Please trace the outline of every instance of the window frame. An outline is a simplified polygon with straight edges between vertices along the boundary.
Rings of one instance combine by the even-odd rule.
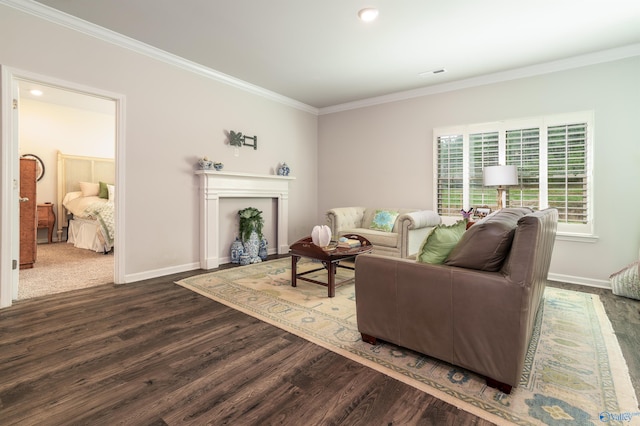
[[[580,239],[595,237],[594,214],[594,155],[594,140],[595,128],[594,111],[581,111],[577,112],[483,123],[433,128],[433,170],[434,210],[438,211],[438,181],[439,177],[438,162],[438,138],[456,135],[462,136],[463,142],[463,204],[460,208],[468,209],[475,206],[470,206],[470,135],[479,133],[498,132],[498,164],[506,164],[506,135],[508,131],[524,130],[534,128],[539,128],[539,187],[539,209],[548,208],[548,177],[547,173],[548,157],[548,132],[550,127],[569,125],[579,123],[586,123],[587,132],[585,140],[586,158],[586,187],[585,191],[586,205],[586,224],[558,222],[558,234],[571,239],[582,240]]]

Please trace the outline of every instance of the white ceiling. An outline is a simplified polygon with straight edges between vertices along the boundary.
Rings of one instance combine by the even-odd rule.
[[[186,59],[316,108],[321,108],[525,67],[640,43],[640,0],[358,0],[321,0],[316,3],[302,0],[38,0],[41,3]],[[361,22],[356,16],[359,9],[374,5],[380,12],[378,19],[371,23]],[[420,73],[445,68],[447,73],[420,77]]]

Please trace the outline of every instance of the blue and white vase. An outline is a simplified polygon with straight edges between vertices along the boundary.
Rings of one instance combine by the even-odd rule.
[[[290,169],[286,162],[283,162],[281,166],[278,168],[277,173],[279,175],[284,176],[288,176],[290,172]]]
[[[236,263],[234,264],[240,263],[240,256],[245,253],[244,252],[244,247],[242,242],[237,236],[235,240],[231,245],[231,263]]]
[[[266,261],[268,256],[268,242],[265,237],[260,241],[259,252],[259,257],[260,257],[262,261]]]
[[[248,254],[244,253],[240,256],[239,260],[239,264],[243,266],[249,265],[251,262],[250,256]]]
[[[248,255],[250,259],[250,263],[256,263],[261,262],[261,258],[259,256],[259,252],[260,240],[256,231],[252,231],[248,240],[244,242],[244,252]]]

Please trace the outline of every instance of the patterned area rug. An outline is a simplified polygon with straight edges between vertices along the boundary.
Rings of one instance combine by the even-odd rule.
[[[337,288],[335,298],[328,298],[326,287],[299,280],[295,289],[290,284],[290,259],[286,258],[187,278],[177,284],[283,329],[431,394],[451,404],[497,424],[556,425],[635,424],[640,420],[638,405],[618,343],[598,296],[554,288],[546,288],[544,307],[539,313],[520,384],[509,396],[486,386],[483,378],[471,372],[391,344],[383,343],[373,346],[361,341],[356,322],[354,286],[352,282]],[[318,263],[302,260],[298,265],[299,271],[318,268]],[[348,278],[354,272],[338,268],[339,279]],[[326,271],[307,276],[326,282]]]

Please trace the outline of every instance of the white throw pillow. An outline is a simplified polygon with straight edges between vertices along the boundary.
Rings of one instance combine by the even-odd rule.
[[[99,183],[81,182],[80,183],[80,188],[83,196],[85,197],[94,196],[98,196],[99,192]]]

